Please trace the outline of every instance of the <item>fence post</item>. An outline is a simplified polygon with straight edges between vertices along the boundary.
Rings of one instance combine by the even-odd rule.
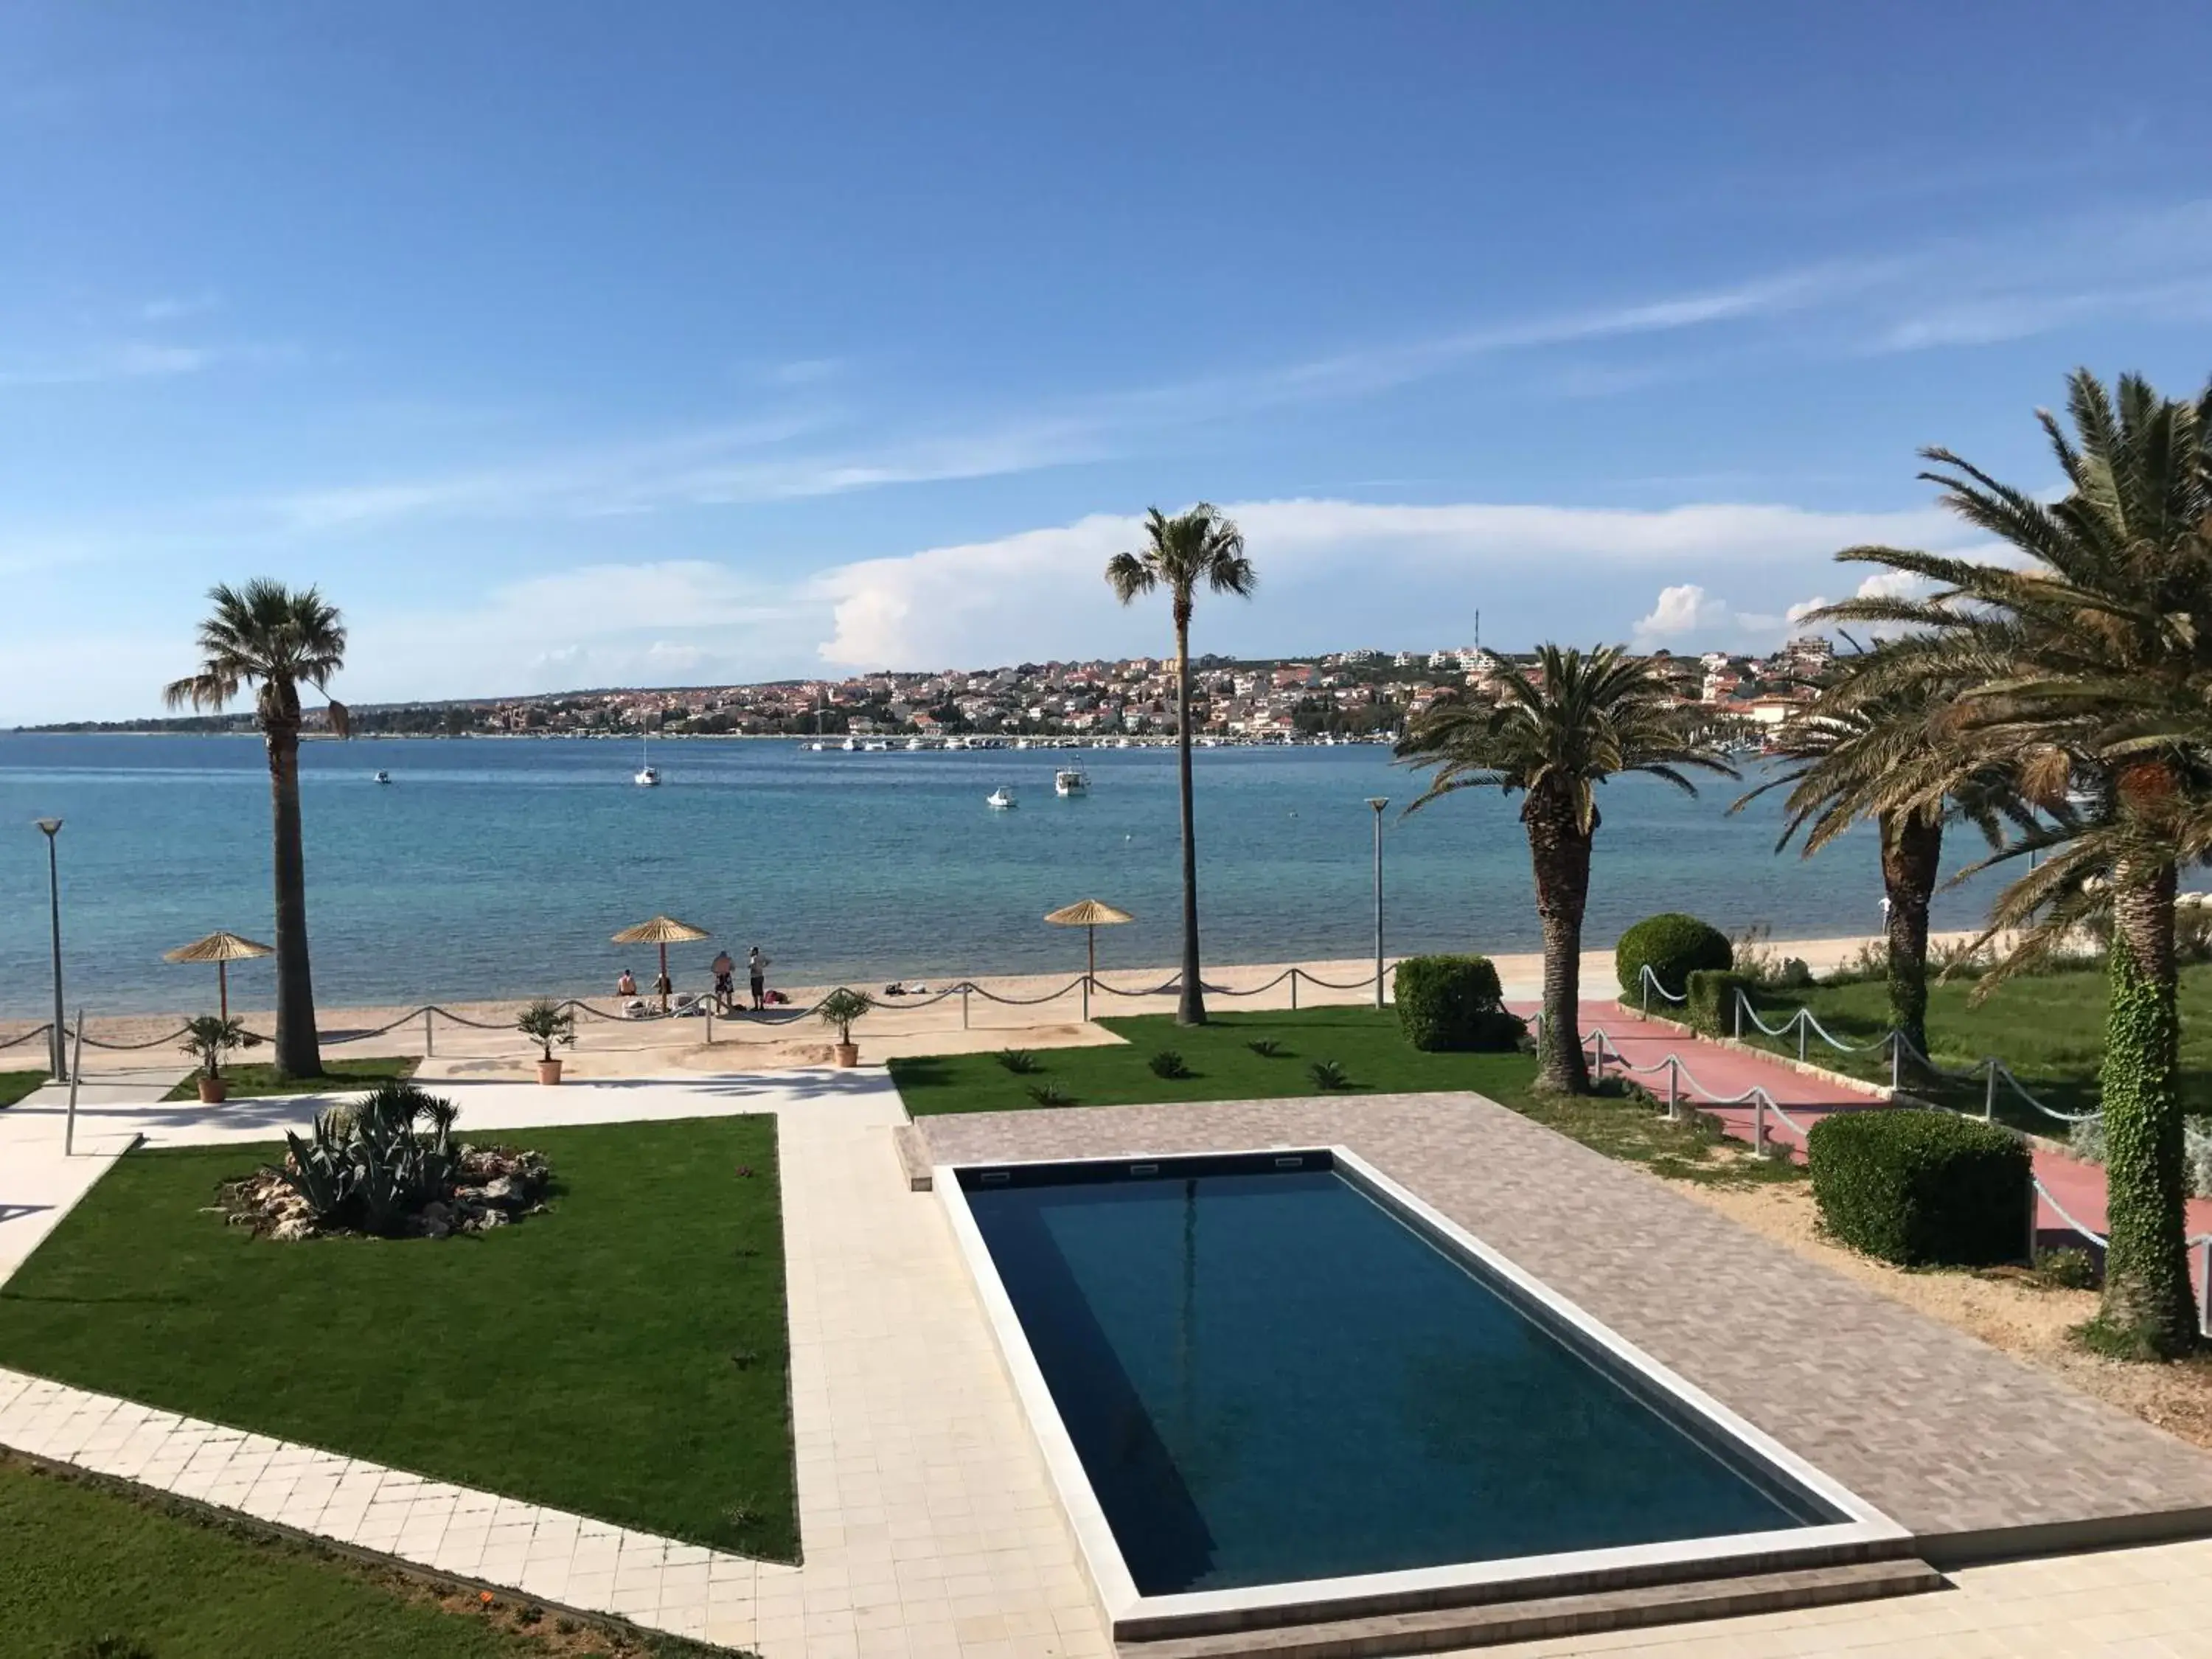
[[[2030,1188],[2027,1209],[2027,1265],[2032,1267],[2036,1264],[2039,1238],[2039,1213],[2042,1194],[2039,1183],[2031,1172],[2029,1179]]]
[[[711,994],[706,1001],[706,1043],[711,1047],[714,1040],[714,1000]]]
[[[1984,1061],[1987,1071],[1984,1116],[1984,1121],[1993,1121],[1996,1088],[1998,1065],[1993,1057]]]
[[[434,1054],[433,1017],[432,1010],[426,1006],[423,1012],[425,1057],[433,1057]]]
[[[2199,1243],[2200,1273],[2198,1289],[2198,1304],[2200,1334],[2212,1333],[2212,1236],[2208,1236]]]
[[[74,1051],[70,1056],[69,1097],[65,1128],[64,1157],[73,1155],[74,1123],[77,1107],[82,1065],[82,1052],[85,1019],[83,1009],[80,1007],[76,1023]]]
[[[1669,1121],[1680,1122],[1679,1094],[1679,1080],[1680,1061],[1671,1052],[1668,1058],[1668,1074],[1667,1109]]]
[[[1090,975],[1086,972],[1083,978],[1082,986],[1082,1020],[1087,1024],[1091,1017],[1090,1008],[1091,987]]]
[[[1641,1017],[1648,1019],[1650,1005],[1649,1001],[1651,980],[1651,971],[1648,963],[1644,966],[1639,986]]]
[[[1741,1041],[1743,1037],[1743,1018],[1745,1007],[1745,994],[1740,986],[1737,990],[1734,1014],[1734,1036],[1735,1040]]]
[[[1889,1038],[1891,1068],[1890,1087],[1893,1102],[1901,1087],[1901,1073],[1902,1036],[1898,1031],[1893,1030]]]
[[[1753,1097],[1753,1147],[1755,1153],[1764,1156],[1767,1151],[1767,1133],[1765,1115],[1765,1098],[1763,1093],[1755,1093]]]
[[[969,981],[963,981],[960,989],[962,1006],[962,1019],[963,1030],[969,1028],[969,994],[972,986]]]
[[[1298,1008],[1298,990],[1299,969],[1294,965],[1291,970],[1290,981],[1291,991],[1290,1000],[1291,1011],[1296,1012]]]
[[[1805,1063],[1808,1056],[1808,1040],[1809,1012],[1801,1007],[1797,1018],[1797,1058],[1800,1064]]]

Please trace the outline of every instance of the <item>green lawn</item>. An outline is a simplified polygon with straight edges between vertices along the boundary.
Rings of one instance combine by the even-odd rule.
[[[229,1099],[239,1099],[356,1090],[391,1079],[410,1078],[421,1061],[415,1056],[384,1056],[326,1061],[325,1075],[312,1079],[277,1079],[273,1065],[259,1062],[228,1064],[223,1069]],[[163,1097],[170,1101],[197,1099],[197,1079],[189,1076]]]
[[[1009,1072],[992,1053],[892,1059],[889,1067],[911,1115],[1035,1109],[1031,1088],[1057,1087],[1074,1106],[1313,1096],[1320,1092],[1307,1073],[1311,1062],[1328,1059],[1341,1066],[1354,1086],[1349,1094],[1471,1090],[1617,1158],[1639,1163],[1670,1177],[1705,1181],[1793,1180],[1797,1174],[1785,1164],[1747,1158],[1709,1127],[1671,1125],[1644,1100],[1613,1096],[1576,1100],[1534,1093],[1534,1057],[1525,1054],[1432,1054],[1413,1049],[1401,1036],[1395,1012],[1358,1007],[1217,1014],[1205,1028],[1178,1028],[1170,1015],[1119,1018],[1099,1022],[1127,1040],[1127,1046],[1035,1050],[1039,1072],[1024,1075]],[[1181,1054],[1192,1075],[1164,1079],[1149,1069],[1150,1057],[1166,1048]],[[1253,1041],[1273,1041],[1282,1052],[1265,1058],[1248,1047]]]
[[[447,1611],[422,1587],[294,1545],[189,1517],[96,1484],[64,1478],[12,1461],[0,1465],[0,1653],[23,1659],[99,1653],[99,1638],[116,1638],[112,1651],[167,1659],[507,1659],[544,1650],[538,1642],[504,1632],[485,1617]]]
[[[137,1152],[104,1178],[0,1292],[0,1364],[182,1412],[713,1547],[788,1560],[798,1552],[787,1372],[788,1351],[774,1119],[745,1116],[515,1133],[501,1139],[544,1150],[556,1175],[552,1211],[491,1232],[435,1241],[343,1238],[284,1244],[255,1238],[204,1211],[218,1183],[279,1152],[271,1146]]]
[[[2097,1108],[2106,999],[2106,975],[2097,969],[2023,977],[2001,984],[1978,1006],[1971,1003],[1973,984],[1964,981],[1931,985],[1928,1024],[1933,1059],[1946,1068],[1964,1069],[1990,1054],[1998,1055],[2031,1092],[2057,1109],[2076,1114]],[[1889,1030],[1886,985],[1875,981],[1768,994],[1761,1017],[1776,1025],[1801,1001],[1828,1029],[1847,1042],[1865,1042]],[[2182,969],[2180,1000],[2184,1099],[2191,1114],[2212,1114],[2212,964]],[[1814,1036],[1808,1045],[1808,1058],[1846,1073],[1887,1082],[1888,1061],[1882,1054],[1840,1055]],[[2062,1136],[2065,1127],[2020,1103],[2000,1084],[1998,1115],[2023,1129]],[[1984,1085],[1978,1081],[1938,1090],[1943,1103],[1979,1112]],[[1763,1046],[1794,1054],[1796,1042],[1752,1035]]]
[[[0,1072],[0,1108],[14,1105],[48,1081],[48,1073],[43,1069],[34,1070]]]

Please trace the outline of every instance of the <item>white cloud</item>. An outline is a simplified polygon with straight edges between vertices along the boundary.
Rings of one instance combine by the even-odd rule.
[[[1694,582],[1663,587],[1651,611],[1638,620],[1631,629],[1631,642],[1639,649],[1686,647],[1698,649],[1735,647],[1765,649],[1779,643],[1782,632],[1794,617],[1740,610]]]
[[[1209,648],[1308,649],[1355,643],[1463,637],[1485,608],[1496,623],[1590,638],[1622,636],[1635,623],[1620,579],[1657,564],[1742,571],[1800,570],[1844,546],[1867,541],[1955,541],[1958,527],[1936,512],[1834,515],[1764,505],[1705,505],[1653,512],[1518,505],[1398,506],[1297,499],[1225,506],[1244,531],[1261,576],[1260,599],[1249,606],[1217,599],[1204,604]],[[822,574],[811,586],[832,608],[833,629],[819,649],[823,662],[852,666],[943,665],[1163,649],[1161,607],[1141,602],[1124,613],[1105,595],[1102,567],[1114,552],[1139,544],[1136,518],[1097,515],[1062,526],[846,565]],[[1775,612],[1729,610],[1736,633],[1782,629],[1778,593]]]

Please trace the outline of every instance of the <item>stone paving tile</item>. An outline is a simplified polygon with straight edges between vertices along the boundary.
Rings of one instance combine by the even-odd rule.
[[[2212,1508],[2212,1456],[1893,1301],[1798,1257],[1650,1178],[1474,1095],[1426,1095],[1037,1110],[925,1118],[919,1125],[937,1163],[1179,1153],[1242,1147],[1346,1146],[1562,1294],[1923,1538]]]

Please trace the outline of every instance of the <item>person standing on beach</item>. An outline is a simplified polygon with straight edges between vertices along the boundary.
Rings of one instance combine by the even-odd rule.
[[[672,991],[672,980],[664,967],[657,975],[653,987],[653,991],[659,1001],[660,1012],[665,1015],[670,1012],[670,1006]]]
[[[727,1012],[732,1002],[734,963],[726,950],[718,952],[711,965],[714,981],[714,994],[721,1012]]]
[[[756,944],[749,949],[748,967],[751,1001],[755,1012],[765,1010],[765,973],[770,961]]]

